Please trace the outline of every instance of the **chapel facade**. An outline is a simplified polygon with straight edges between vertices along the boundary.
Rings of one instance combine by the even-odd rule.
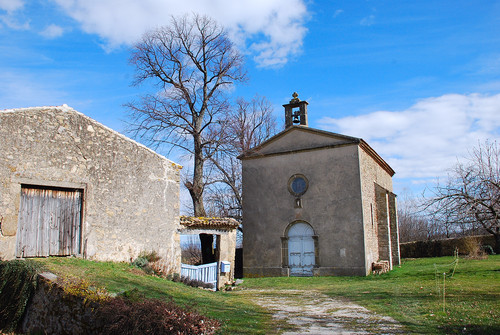
[[[243,277],[280,276],[369,275],[375,265],[384,264],[389,269],[400,263],[398,228],[396,209],[396,196],[392,191],[392,177],[395,172],[365,141],[359,138],[338,134],[308,127],[307,112],[308,103],[299,99],[295,92],[293,99],[284,105],[286,129],[238,158],[242,159],[243,195]]]

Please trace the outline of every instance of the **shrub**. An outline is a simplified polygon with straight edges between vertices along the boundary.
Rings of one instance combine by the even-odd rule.
[[[159,276],[165,276],[170,269],[169,264],[161,261],[161,257],[154,251],[147,252],[143,251],[139,255],[131,264],[141,269],[146,273],[151,275],[153,274]]]
[[[29,300],[36,290],[38,274],[41,270],[41,266],[31,261],[13,260],[15,261],[0,261],[0,330],[7,333],[15,331],[22,318]]]
[[[179,273],[174,273],[172,276],[172,281],[176,282],[180,282],[181,280],[181,275],[180,277]]]
[[[464,240],[464,251],[467,255],[467,257],[474,259],[483,259],[488,256],[487,255],[481,247],[481,240],[476,237],[470,237]]]
[[[149,264],[149,261],[145,258],[141,257],[137,257],[132,263],[132,265],[137,266],[135,267],[143,268]]]
[[[132,301],[123,297],[118,297],[101,305],[96,312],[98,318],[97,322],[104,325],[101,334],[118,335],[131,334],[213,334],[220,326],[219,322],[200,315],[190,310],[182,309],[172,302],[166,302],[161,300],[155,299],[136,301]]]
[[[108,293],[105,288],[98,287],[92,284],[87,280],[69,276],[66,276],[58,280],[59,285],[60,285],[66,294],[78,297],[83,298],[84,303],[89,301],[92,302],[102,302],[108,300],[110,297]]]
[[[159,260],[152,262],[149,264],[151,267],[153,272],[157,275],[162,277],[166,277],[171,276],[173,271],[174,271],[175,266],[169,261],[163,259],[159,259]]]
[[[213,287],[213,285],[209,283],[206,283],[202,281],[194,279],[190,279],[189,277],[182,276],[180,280],[180,281],[186,285],[193,287],[200,287],[210,289],[214,288]]]
[[[458,249],[460,255],[470,255],[473,248],[475,248],[475,242],[471,242],[470,239],[475,240],[479,240],[481,244],[485,245],[494,244],[494,239],[492,235],[484,235],[480,236],[471,236],[438,240],[419,241],[400,243],[401,257],[404,258],[438,257],[445,256],[453,256],[456,249]]]
[[[161,258],[157,253],[156,251],[152,251],[146,252],[148,251],[143,251],[139,254],[138,258],[143,258],[147,260],[147,261],[151,263],[154,262],[159,261]]]

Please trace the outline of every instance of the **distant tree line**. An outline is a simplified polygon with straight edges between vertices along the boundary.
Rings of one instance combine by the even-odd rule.
[[[497,142],[481,142],[472,149],[467,157],[456,164],[445,182],[437,185],[432,191],[432,197],[423,198],[403,197],[400,201],[400,206],[398,210],[400,241],[403,242],[486,234],[492,234],[495,240],[495,252],[500,254],[500,147]]]

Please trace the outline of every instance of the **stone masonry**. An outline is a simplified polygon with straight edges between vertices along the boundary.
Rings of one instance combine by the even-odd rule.
[[[65,105],[57,107],[41,107],[6,110],[0,111],[0,219],[1,223],[0,246],[0,258],[11,259],[15,257],[21,189],[25,184],[46,187],[78,189],[83,193],[80,252],[77,256],[98,260],[127,261],[135,257],[142,251],[155,251],[171,263],[175,270],[180,262],[179,237],[179,182],[181,166]]]

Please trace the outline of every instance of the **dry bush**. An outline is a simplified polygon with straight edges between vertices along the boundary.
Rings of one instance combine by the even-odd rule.
[[[464,252],[467,256],[466,255],[467,258],[476,259],[484,259],[488,257],[488,256],[483,249],[481,244],[481,240],[478,238],[474,236],[475,237],[469,237],[465,238],[463,242]]]
[[[166,260],[161,258],[156,261],[152,262],[149,264],[155,274],[162,277],[166,277],[171,274],[175,272],[175,268],[174,263],[173,265],[171,261]]]
[[[173,301],[167,302],[156,299],[152,299],[135,301],[119,297],[101,305],[96,314],[98,318],[97,322],[104,325],[101,334],[117,335],[132,334],[205,334],[207,335],[214,334],[220,326],[220,322],[208,318],[190,310],[180,308]]]
[[[175,272],[175,267],[170,260],[166,260],[162,258],[158,255],[156,251],[150,251],[148,252],[142,251],[136,259],[131,262],[131,264],[143,270],[146,274],[155,275],[162,277],[165,277],[171,273]]]
[[[181,253],[182,263],[187,264],[194,265],[198,265],[202,264],[202,254],[201,247],[199,244],[192,242],[191,242],[183,246],[182,245]]]

